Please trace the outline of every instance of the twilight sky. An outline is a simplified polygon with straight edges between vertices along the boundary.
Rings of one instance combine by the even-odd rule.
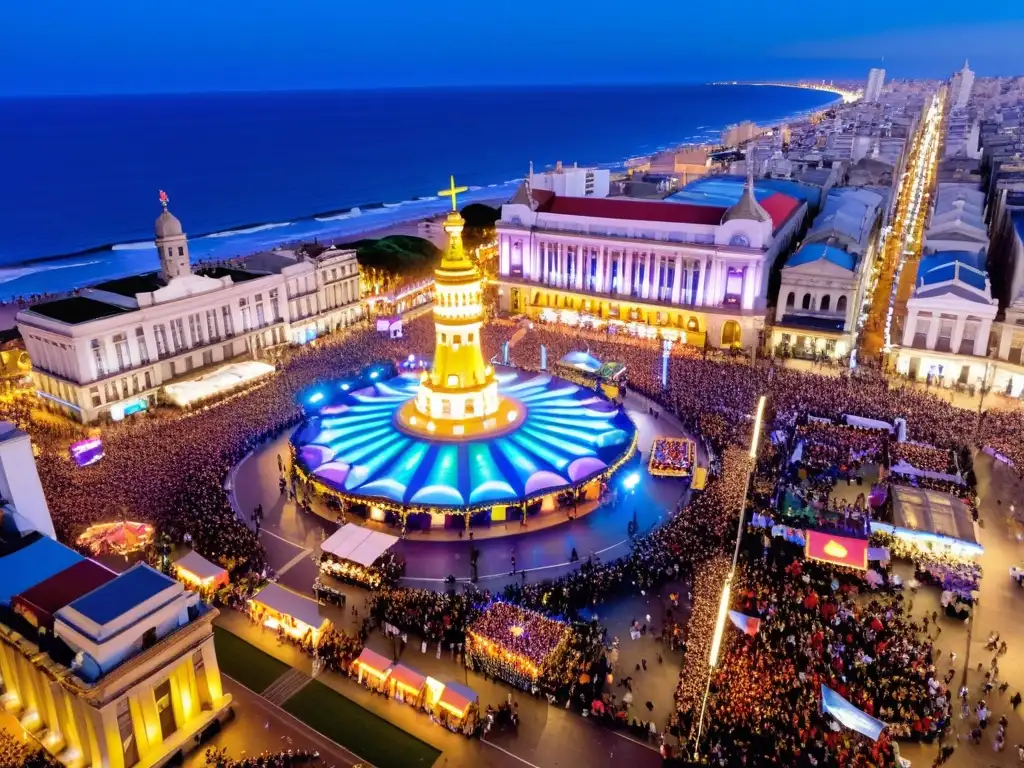
[[[979,75],[1024,74],[1024,1],[1010,0],[966,3],[962,0],[862,0],[840,3],[785,0],[730,0],[720,3],[673,0],[451,0],[179,0],[165,3],[134,0],[7,0],[0,3],[0,96],[16,95],[501,84],[664,82],[811,77],[862,77],[878,60],[895,77],[946,77],[967,58]]]

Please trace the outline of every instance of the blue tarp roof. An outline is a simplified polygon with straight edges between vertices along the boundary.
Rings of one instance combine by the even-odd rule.
[[[715,175],[700,178],[686,185],[665,199],[670,202],[721,207],[729,207],[738,202],[742,194],[745,182],[745,177],[732,175]],[[775,189],[764,186],[760,180],[756,180],[754,185],[755,191],[755,198],[759,201],[775,193]]]
[[[10,605],[11,598],[85,559],[75,551],[47,537],[41,537],[34,542],[0,559],[0,605]]]
[[[587,352],[581,351],[573,351],[561,358],[560,363],[582,369],[595,374],[601,367],[601,362],[596,358]]]
[[[968,251],[939,251],[921,259],[918,271],[918,283],[926,286],[949,281],[955,278],[961,282],[979,290],[985,290],[986,276],[984,259],[981,254]],[[961,265],[958,270],[956,264]]]
[[[787,259],[786,266],[791,267],[811,263],[820,259],[824,259],[841,267],[853,271],[856,267],[856,257],[839,248],[823,243],[807,243]]]
[[[177,582],[145,564],[138,564],[101,587],[71,603],[69,607],[99,625],[106,624]]]

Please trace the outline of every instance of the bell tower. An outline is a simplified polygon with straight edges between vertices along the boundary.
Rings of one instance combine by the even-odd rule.
[[[187,237],[183,232],[180,221],[168,210],[169,199],[165,191],[160,190],[159,197],[163,210],[155,224],[155,242],[160,260],[162,276],[168,282],[176,277],[191,274]]]

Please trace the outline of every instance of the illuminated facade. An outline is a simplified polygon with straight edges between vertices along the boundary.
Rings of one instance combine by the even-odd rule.
[[[743,347],[755,344],[766,314],[768,277],[776,258],[788,248],[802,224],[807,209],[806,202],[757,184],[751,179],[722,178],[715,197],[683,191],[665,200],[652,201],[623,198],[568,197],[533,188],[528,180],[504,207],[496,226],[499,246],[499,304],[502,311],[571,324],[595,327],[624,325],[624,332],[699,345]]]
[[[217,613],[179,583],[141,563],[118,576],[49,539],[43,537],[0,557],[0,602],[11,609],[0,626],[0,705],[69,768],[130,768],[134,766],[159,766],[198,746],[201,732],[227,715],[232,696],[224,694],[213,641],[212,622]]]

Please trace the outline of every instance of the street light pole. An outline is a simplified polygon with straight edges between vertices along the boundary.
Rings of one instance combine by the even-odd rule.
[[[734,549],[729,572],[726,579],[720,600],[717,618],[708,660],[709,667],[706,688],[702,701],[697,733],[694,743],[694,760],[699,759],[699,749],[710,691],[711,680],[717,665],[728,612],[732,584],[736,569],[741,545],[746,504],[753,479],[767,396],[761,395],[758,402],[753,433],[748,454],[749,461],[745,484],[745,490],[740,505]]]

